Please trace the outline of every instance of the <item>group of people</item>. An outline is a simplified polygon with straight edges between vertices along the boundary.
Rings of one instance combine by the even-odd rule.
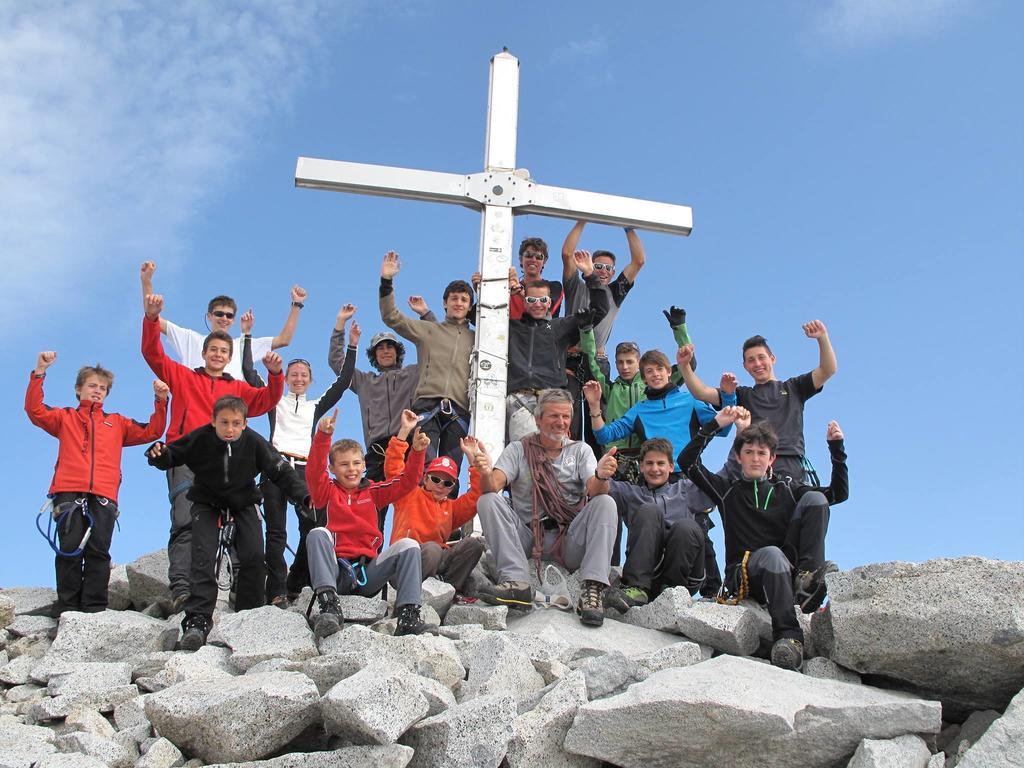
[[[386,329],[374,335],[365,351],[371,370],[359,370],[361,331],[353,304],[342,305],[329,341],[328,363],[334,378],[321,397],[312,397],[313,365],[299,357],[285,364],[275,350],[291,344],[307,294],[295,285],[286,322],[276,337],[253,337],[254,316],[223,294],[209,301],[206,334],[178,326],[163,317],[164,299],[153,289],[154,263],[140,268],[143,299],[142,355],[154,373],[154,411],[146,425],[104,410],[114,375],[98,365],[81,368],[76,383],[77,407],[59,409],[43,404],[43,380],[57,353],[41,352],[30,378],[25,407],[31,421],[60,439],[59,458],[50,489],[59,609],[104,611],[123,446],[149,443],[148,462],[166,472],[171,524],[168,546],[171,611],[183,611],[181,648],[201,648],[213,624],[219,561],[227,549],[233,562],[236,611],[268,604],[286,607],[309,585],[318,611],[310,620],[319,638],[344,626],[339,594],[377,595],[389,582],[395,589],[396,635],[432,631],[420,613],[421,580],[434,575],[452,584],[459,602],[481,601],[528,610],[539,600],[529,569],[551,559],[578,573],[582,591],[576,609],[585,625],[601,626],[606,608],[624,612],[675,586],[720,601],[756,600],[768,605],[775,637],[770,659],[778,666],[795,669],[802,661],[802,635],[795,611],[814,612],[825,599],[827,573],[836,569],[823,552],[830,508],[848,495],[843,433],[834,421],[826,429],[832,465],[831,484],[823,488],[804,456],[803,407],[837,370],[827,328],[818,320],[803,326],[820,351],[816,368],[784,382],[774,378],[775,357],[761,335],[744,341],[741,358],[754,386],[744,386],[729,372],[712,388],[700,380],[684,309],[664,311],[673,335],[675,366],[664,352],[624,340],[614,346],[615,379],[607,353],[616,317],[646,261],[642,242],[633,228],[625,229],[630,260],[618,275],[614,253],[577,248],[586,224],[578,221],[562,244],[562,281],[544,279],[548,245],[540,238],[525,238],[519,249],[520,271],[510,270],[506,448],[495,458],[471,433],[470,404],[475,282],[453,280],[443,291],[443,317],[437,318],[420,295],[409,297],[410,316],[397,307],[394,286],[402,265],[396,253],[386,253],[380,271],[379,311]],[[339,402],[347,389],[358,401],[364,441],[333,439]],[[715,472],[700,460],[711,440],[736,431],[728,460]],[[723,578],[709,534],[715,507],[724,527],[726,553]],[[300,534],[290,569],[285,560],[288,502],[297,512]],[[473,571],[488,548],[498,577],[483,581]],[[609,586],[625,528],[626,543],[620,582]],[[269,418],[269,440],[248,426],[249,418]],[[416,363],[406,364],[404,339],[416,346]],[[462,461],[468,463],[468,489],[459,495]],[[384,542],[389,506],[393,506],[390,542]],[[467,535],[476,516],[483,536]],[[237,318],[243,335],[229,334]],[[253,364],[263,360],[265,380]]]

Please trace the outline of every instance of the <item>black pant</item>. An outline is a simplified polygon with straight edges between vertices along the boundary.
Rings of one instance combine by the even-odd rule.
[[[652,594],[667,587],[684,586],[692,593],[696,592],[704,580],[704,558],[705,532],[696,520],[682,519],[667,525],[659,505],[652,503],[641,505],[630,512],[627,540],[626,559],[622,574],[622,584],[638,587]]]
[[[267,571],[266,588],[266,598],[268,603],[276,597],[285,595],[287,590],[286,581],[289,572],[283,555],[287,546],[287,513],[288,499],[285,493],[273,482],[265,478],[260,485],[264,498],[263,510],[266,530],[265,563]],[[306,464],[302,462],[295,462],[292,467],[304,481]],[[305,510],[296,506],[296,513],[301,524]]]
[[[74,557],[55,555],[56,586],[59,614],[68,611],[101,612],[107,608],[110,567],[110,547],[118,510],[115,502],[90,494],[64,492],[54,495],[53,512],[55,517],[67,512],[57,531],[58,545],[62,551],[69,552],[78,549],[89,525],[78,500],[83,498],[93,519],[92,532],[82,554]]]
[[[431,439],[426,458],[428,462],[439,455],[448,456],[461,468],[463,456],[459,440],[467,435],[465,424],[469,423],[469,413],[450,401],[451,413],[445,413],[439,410],[433,417],[420,424],[421,430]],[[424,414],[434,410],[440,402],[438,398],[428,399],[421,398],[413,404],[412,410],[419,414]]]
[[[311,586],[311,581],[306,544],[308,533],[315,528],[325,526],[327,521],[326,512],[326,507],[309,511],[312,517],[305,514],[298,514],[299,539],[294,560],[287,576],[286,585],[287,592],[291,594],[299,594],[304,587]]]
[[[372,440],[368,446],[365,456],[366,478],[372,481],[381,481],[385,480],[384,466],[386,451],[392,436],[387,436],[381,439]],[[379,552],[383,546],[383,536],[389,505],[385,505],[378,509],[378,528],[381,532],[381,546],[377,548]]]
[[[221,509],[196,501],[192,506],[192,521],[190,595],[185,607],[186,614],[211,618],[216,604],[218,588],[215,565],[220,542],[220,530]],[[237,558],[235,610],[239,611],[261,606],[265,603],[266,566],[264,562],[263,537],[257,507],[252,506],[231,511],[235,521],[234,548]],[[227,565],[227,555],[222,563],[222,575]]]

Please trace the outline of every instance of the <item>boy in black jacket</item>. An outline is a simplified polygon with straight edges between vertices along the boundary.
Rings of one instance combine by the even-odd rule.
[[[186,464],[196,476],[187,498],[193,502],[190,585],[190,596],[186,602],[181,649],[196,650],[203,645],[210,630],[217,594],[215,560],[219,544],[222,513],[231,514],[235,525],[234,546],[238,559],[235,606],[238,611],[264,605],[266,571],[264,560],[262,531],[257,506],[262,498],[254,479],[261,473],[285,490],[295,504],[309,504],[308,489],[289,464],[261,435],[246,426],[247,408],[243,399],[225,395],[214,403],[212,424],[198,428],[171,444],[155,443],[147,452],[150,464],[162,470]]]
[[[795,670],[802,664],[803,635],[792,606],[798,603],[805,614],[819,608],[826,594],[825,574],[837,570],[836,564],[824,559],[824,543],[829,517],[829,504],[838,504],[848,498],[848,477],[842,431],[835,421],[829,423],[827,437],[833,467],[830,487],[813,487],[770,473],[779,440],[773,428],[764,421],[749,426],[737,436],[734,446],[743,476],[734,482],[703,467],[699,456],[718,430],[750,416],[744,408],[735,406],[722,409],[713,420],[704,425],[677,458],[680,468],[716,503],[723,521],[726,550],[726,586],[737,600],[749,597],[767,601],[773,629],[772,665]]]

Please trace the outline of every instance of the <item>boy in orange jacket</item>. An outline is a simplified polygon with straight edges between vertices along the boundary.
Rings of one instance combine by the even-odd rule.
[[[58,460],[48,493],[52,499],[59,551],[55,557],[56,585],[59,612],[70,611],[101,612],[107,608],[110,567],[110,547],[115,522],[118,516],[117,497],[121,480],[121,454],[124,446],[145,444],[160,437],[166,427],[168,388],[161,380],[154,381],[155,404],[153,414],[145,425],[117,414],[104,411],[103,404],[112,387],[114,374],[98,365],[79,368],[74,391],[80,403],[77,408],[52,408],[43,402],[43,383],[48,367],[56,361],[57,352],[45,351],[39,354],[36,367],[31,374],[25,398],[25,410],[31,422],[59,440]]]
[[[391,545],[404,537],[415,539],[420,544],[422,577],[438,576],[455,587],[457,602],[474,601],[464,597],[470,575],[486,548],[481,538],[466,537],[449,547],[448,539],[453,530],[462,526],[474,517],[480,492],[478,471],[472,465],[478,451],[476,438],[468,437],[460,441],[460,448],[470,461],[470,491],[453,500],[449,498],[458,477],[458,465],[448,456],[437,456],[424,470],[422,485],[396,501]],[[401,415],[401,427],[396,436],[391,438],[385,457],[385,476],[389,479],[400,477],[405,468],[405,455],[408,448],[407,436],[418,425],[418,417],[413,411],[404,410]]]
[[[310,579],[319,610],[313,628],[315,638],[322,638],[341,630],[344,621],[338,594],[376,595],[388,581],[396,588],[395,614],[398,620],[395,635],[421,634],[434,628],[424,623],[420,617],[421,563],[418,541],[403,537],[378,554],[377,549],[382,535],[378,527],[378,510],[404,496],[417,487],[423,471],[424,454],[430,439],[418,429],[415,435],[406,471],[393,479],[373,483],[364,478],[365,462],[362,446],[352,440],[344,439],[331,443],[337,415],[336,408],[331,416],[321,419],[308,456],[306,478],[313,508],[326,508],[327,525],[310,531],[306,540]],[[334,480],[328,475],[328,463]]]

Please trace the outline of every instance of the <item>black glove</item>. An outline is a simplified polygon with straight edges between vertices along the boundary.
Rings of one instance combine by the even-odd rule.
[[[685,309],[677,307],[673,305],[667,310],[663,310],[663,313],[668,321],[671,328],[675,329],[685,324],[686,318],[686,313]]]
[[[578,322],[580,330],[587,330],[593,327],[595,313],[595,309],[591,307],[577,310],[574,315]]]

